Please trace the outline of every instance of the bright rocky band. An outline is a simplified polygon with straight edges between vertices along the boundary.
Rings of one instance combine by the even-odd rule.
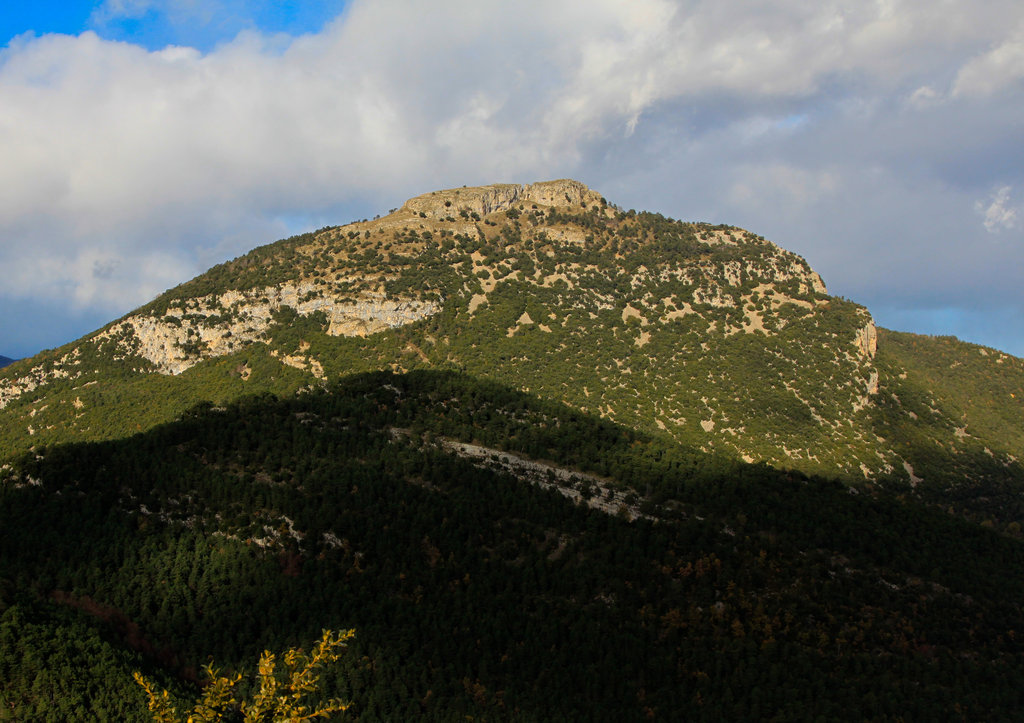
[[[274,710],[375,720],[1010,719],[1024,707],[1023,599],[1024,361],[985,347],[878,329],[864,306],[832,295],[805,260],[748,231],[626,210],[575,180],[441,190],[414,198],[384,216],[277,241],[207,271],[82,339],[2,368],[0,381],[0,717],[18,720],[212,720]]]

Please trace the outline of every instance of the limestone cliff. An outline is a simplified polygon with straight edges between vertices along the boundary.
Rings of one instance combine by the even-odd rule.
[[[251,343],[264,340],[274,321],[274,314],[284,307],[289,307],[304,317],[321,311],[327,318],[326,333],[333,336],[364,336],[410,323],[436,313],[440,309],[436,302],[405,298],[389,299],[380,294],[367,294],[355,299],[340,298],[340,290],[333,295],[325,286],[306,281],[242,292],[228,291],[220,295],[189,300],[184,306],[171,308],[161,317],[142,314],[132,315],[105,331],[100,337],[116,338],[124,352],[137,354],[152,363],[157,372],[176,375],[205,359],[229,354]]]
[[[877,329],[872,318],[865,310],[863,314],[866,319],[864,325],[857,330],[853,342],[855,349],[855,356],[860,360],[860,364],[863,374],[864,393],[854,401],[853,409],[856,412],[867,407],[870,402],[870,397],[877,394],[879,389],[879,373],[874,365],[874,361],[877,353]]]
[[[877,330],[875,325],[871,319],[858,331],[855,341],[855,343],[861,356],[867,359],[874,359],[877,352]]]
[[[401,211],[426,218],[458,217],[462,211],[482,216],[519,206],[530,207],[535,204],[539,206],[556,207],[568,206],[578,208],[603,207],[607,205],[602,196],[578,181],[566,179],[524,185],[512,184],[497,184],[479,187],[461,188],[437,191],[412,198],[401,207]]]

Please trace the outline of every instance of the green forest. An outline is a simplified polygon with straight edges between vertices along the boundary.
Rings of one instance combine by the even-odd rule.
[[[183,703],[195,699],[207,663],[241,673],[250,686],[260,654],[310,644],[325,629],[357,631],[342,657],[324,672],[322,696],[352,702],[345,716],[362,720],[628,720],[817,719],[992,720],[1015,718],[1024,705],[1024,651],[1021,647],[1024,543],[885,487],[853,488],[839,480],[742,462],[617,424],[506,386],[453,371],[361,373],[299,395],[254,394],[223,405],[199,404],[174,421],[124,439],[43,447],[9,460],[0,491],[0,717],[16,720],[150,720],[144,691],[132,678],[137,670]],[[628,493],[637,513],[611,515],[452,451],[456,441],[512,453]]]

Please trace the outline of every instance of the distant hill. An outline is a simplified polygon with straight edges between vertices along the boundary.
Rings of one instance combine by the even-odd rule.
[[[7,366],[17,360],[0,355],[0,368]]]

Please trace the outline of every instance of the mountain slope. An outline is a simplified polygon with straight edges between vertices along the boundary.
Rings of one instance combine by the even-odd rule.
[[[1020,482],[1019,441],[1024,425],[1008,411],[1009,436],[986,425],[965,437],[955,390],[935,391],[929,385],[958,384],[954,377],[929,375],[894,344],[883,365],[876,359],[878,335],[867,309],[827,294],[823,282],[804,260],[740,228],[676,222],[654,214],[621,211],[577,181],[556,181],[525,186],[503,185],[434,192],[415,198],[383,218],[331,228],[271,244],[211,270],[79,342],[5,370],[0,376],[0,423],[7,452],[69,439],[109,439],[171,420],[200,400],[220,404],[256,390],[288,395],[355,372],[428,368],[456,369],[491,379],[514,379],[519,387],[597,415],[704,449],[808,472],[906,486],[923,479],[943,489],[989,477],[973,464],[935,464],[935,448],[952,458],[973,459],[978,443],[1002,473]],[[1020,370],[1020,362],[1001,354],[1007,369]]]
[[[0,368],[7,366],[11,364],[16,360],[0,355]]]
[[[674,222],[651,214],[624,214],[578,183],[568,182],[441,191],[414,199],[387,217],[279,242],[208,272],[85,340],[50,355],[19,375],[9,372],[0,393],[0,405],[21,404],[20,437],[31,444],[47,439],[47,418],[27,417],[45,405],[53,412],[70,403],[78,410],[58,434],[98,435],[87,400],[69,394],[93,380],[106,387],[112,371],[138,385],[140,373],[179,375],[198,366],[196,377],[209,376],[210,361],[229,356],[243,378],[252,374],[242,357],[256,342],[286,365],[303,370],[307,384],[364,369],[444,366],[521,381],[522,385],[626,423],[669,431],[679,439],[732,449],[753,459],[789,460],[781,447],[791,448],[797,466],[813,467],[808,442],[829,443],[873,389],[874,330],[866,310],[826,296],[823,283],[802,259],[740,229]],[[798,427],[789,433],[769,418],[773,414]],[[45,389],[62,385],[67,391],[58,403]],[[769,424],[748,430],[757,411]],[[822,347],[810,365],[808,346]],[[814,366],[818,377],[810,380],[802,370]],[[263,381],[270,389],[282,386],[277,378]]]
[[[289,399],[253,396],[224,408],[198,407],[179,421],[124,440],[60,446],[13,462],[0,487],[1,682],[14,717],[58,710],[57,689],[92,706],[64,718],[145,720],[143,697],[123,688],[128,668],[146,666],[186,695],[196,668],[210,656],[231,667],[244,665],[260,652],[310,641],[325,627],[355,626],[358,636],[340,668],[328,675],[328,693],[354,699],[360,720],[484,718],[507,720],[844,718],[999,719],[1013,716],[1023,701],[1024,657],[1010,630],[1020,630],[1024,544],[918,504],[879,492],[851,494],[843,484],[707,455],[497,384],[453,373],[365,374]],[[93,653],[90,676],[61,675],[60,660],[72,665]],[[46,660],[31,659],[31,646],[52,652]],[[45,671],[28,680],[24,669]]]
[[[909,470],[916,494],[947,509],[1018,535],[1024,519],[1021,464],[1024,453],[1024,360],[981,346],[965,343],[950,337],[931,337],[880,330],[878,364],[882,381],[872,412],[876,434],[888,440],[903,458],[914,462]]]

